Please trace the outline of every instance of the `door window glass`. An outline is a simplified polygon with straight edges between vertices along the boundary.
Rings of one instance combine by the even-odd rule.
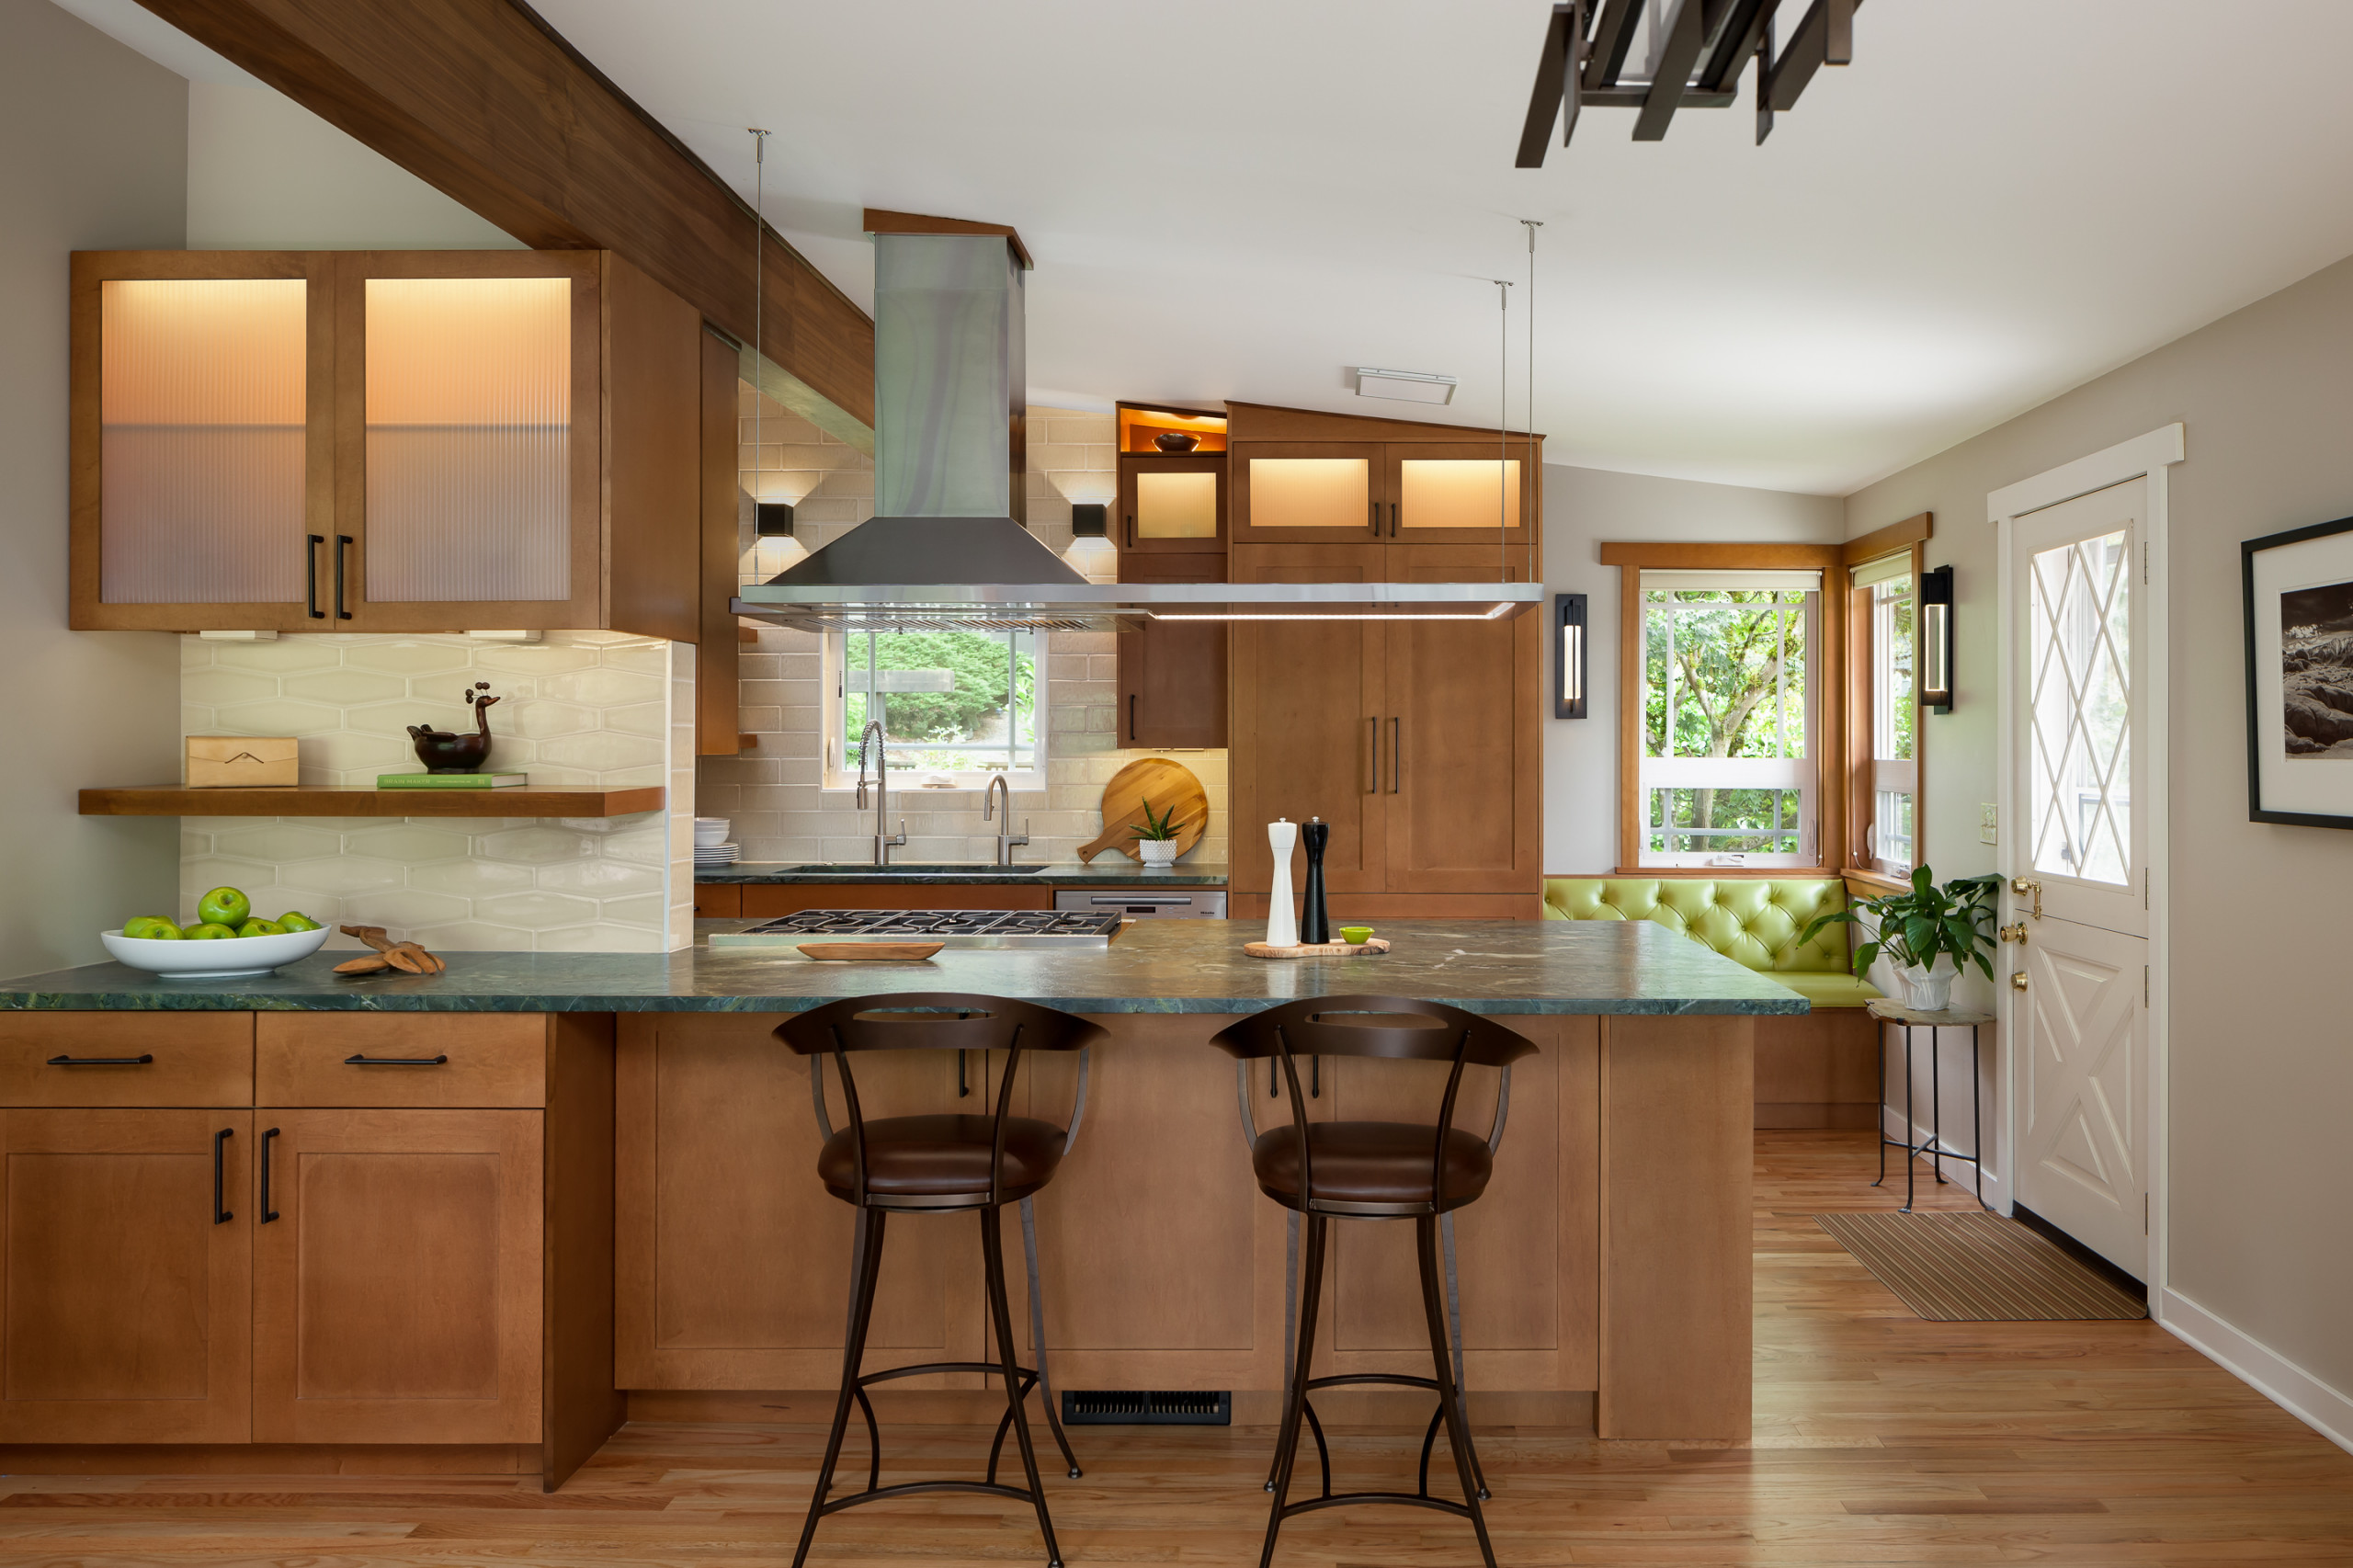
[[[2031,802],[2030,846],[2035,870],[2121,886],[2129,883],[2131,818],[2129,571],[2131,530],[2128,528],[2035,553],[2029,575],[2029,744],[2027,782]]]

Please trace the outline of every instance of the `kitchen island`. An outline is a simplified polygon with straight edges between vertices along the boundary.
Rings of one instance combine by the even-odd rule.
[[[339,980],[326,952],[266,979],[171,982],[102,964],[0,983],[0,1092],[9,1186],[2,1260],[50,1247],[42,1281],[9,1280],[8,1364],[69,1367],[82,1384],[0,1393],[0,1460],[20,1469],[171,1468],[174,1454],[119,1444],[252,1444],[255,1469],[344,1465],[362,1448],[376,1469],[531,1469],[560,1482],[622,1418],[821,1419],[838,1373],[851,1216],[817,1187],[809,1065],[771,1039],[779,1017],[841,996],[919,989],[1018,996],[1094,1017],[1105,1027],[1074,1149],[1037,1207],[1051,1370],[1058,1388],[1232,1390],[1238,1420],[1268,1420],[1283,1377],[1284,1213],[1256,1191],[1241,1131],[1235,1065],[1206,1042],[1226,1018],[1297,996],[1364,993],[1432,998],[1506,1018],[1540,1048],[1518,1068],[1494,1185],[1459,1221],[1468,1379],[1474,1419],[1596,1426],[1604,1437],[1741,1438],[1749,1431],[1750,1018],[1806,1008],[1772,982],[1650,923],[1391,922],[1388,955],[1276,963],[1245,956],[1248,923],[1136,921],[1106,949],[944,951],[926,964],[868,968],[699,946],[673,955],[449,953],[445,975]],[[875,1320],[873,1363],[980,1358],[983,1325],[974,1221],[963,1214],[895,1225]],[[1416,1372],[1427,1357],[1406,1228],[1365,1222],[1339,1228],[1320,1370]],[[992,1062],[943,1053],[879,1062],[858,1084],[870,1115],[990,1101]],[[1324,1062],[1310,1115],[1427,1118],[1431,1089],[1400,1063]],[[1017,1092],[1026,1110],[1067,1118],[1076,1063],[1030,1059]],[[942,1417],[983,1419],[988,1394],[948,1381],[892,1392]],[[1240,1084],[1261,1129],[1289,1118],[1261,1067]],[[197,1324],[136,1304],[176,1294],[210,1302]],[[1483,1127],[1495,1088],[1473,1074],[1460,1119]],[[106,1289],[134,1267],[144,1293]]]

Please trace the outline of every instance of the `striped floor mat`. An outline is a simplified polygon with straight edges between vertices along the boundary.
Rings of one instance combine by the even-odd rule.
[[[2148,1315],[2143,1305],[2071,1256],[2044,1236],[2007,1218],[1988,1212],[1878,1211],[1816,1214],[1817,1222],[1923,1319],[1940,1322],[1991,1321],[2078,1321],[2142,1319]]]

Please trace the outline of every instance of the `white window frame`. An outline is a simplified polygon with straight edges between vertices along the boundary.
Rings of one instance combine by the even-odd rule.
[[[1822,573],[1818,571],[1643,571],[1638,593],[1637,693],[1646,708],[1651,591],[1721,591],[1769,589],[1805,594],[1802,614],[1807,653],[1803,756],[1767,758],[1658,757],[1647,755],[1647,724],[1641,725],[1644,753],[1639,757],[1637,800],[1631,806],[1640,813],[1636,861],[1641,866],[1737,869],[1813,866],[1822,863],[1819,843],[1822,733]],[[1799,847],[1795,852],[1718,851],[1662,851],[1652,848],[1652,807],[1660,790],[1699,788],[1794,790],[1800,798],[1796,822]],[[1669,731],[1671,736],[1674,664],[1671,647],[1667,656]]]
[[[831,790],[853,790],[858,776],[856,742],[846,738],[846,676],[847,669],[847,638],[854,633],[834,631],[822,634],[823,788]],[[1003,777],[1011,790],[1040,790],[1046,788],[1049,747],[1049,631],[1033,631],[1036,675],[1033,688],[1033,733],[1030,767],[1024,768],[976,767],[946,771],[953,789],[939,793],[985,790],[994,778]],[[890,756],[893,790],[920,788],[920,779],[944,770],[912,767],[894,747]]]
[[[1864,833],[1865,863],[1870,870],[1898,879],[1908,879],[1918,859],[1920,828],[1918,757],[1923,724],[1918,701],[1918,584],[1910,549],[1857,567],[1852,572],[1853,585],[1868,595],[1869,711],[1870,811]],[[1914,630],[1911,669],[1899,683],[1894,658],[1893,596],[1882,597],[1890,585],[1901,582],[1914,607]],[[1894,796],[1904,796],[1909,809],[1911,833],[1901,841],[1904,853],[1900,857],[1881,852],[1888,846],[1881,832]],[[1893,758],[1893,711],[1899,701],[1913,704],[1913,758]]]

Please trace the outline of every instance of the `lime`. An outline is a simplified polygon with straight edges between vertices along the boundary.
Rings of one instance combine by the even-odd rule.
[[[206,922],[188,926],[181,934],[188,940],[211,940],[234,938],[238,933],[227,926],[219,923]]]
[[[233,929],[252,916],[251,902],[245,893],[233,887],[217,887],[202,894],[197,905],[199,922],[220,925]]]
[[[235,933],[238,937],[249,937],[271,935],[284,934],[286,929],[279,922],[264,919],[248,919],[241,924]]]
[[[179,926],[168,919],[153,916],[141,916],[127,922],[122,934],[127,937],[141,939],[178,939],[183,936]]]
[[[321,930],[321,923],[298,911],[290,911],[278,917],[277,923],[283,930],[290,933]]]

